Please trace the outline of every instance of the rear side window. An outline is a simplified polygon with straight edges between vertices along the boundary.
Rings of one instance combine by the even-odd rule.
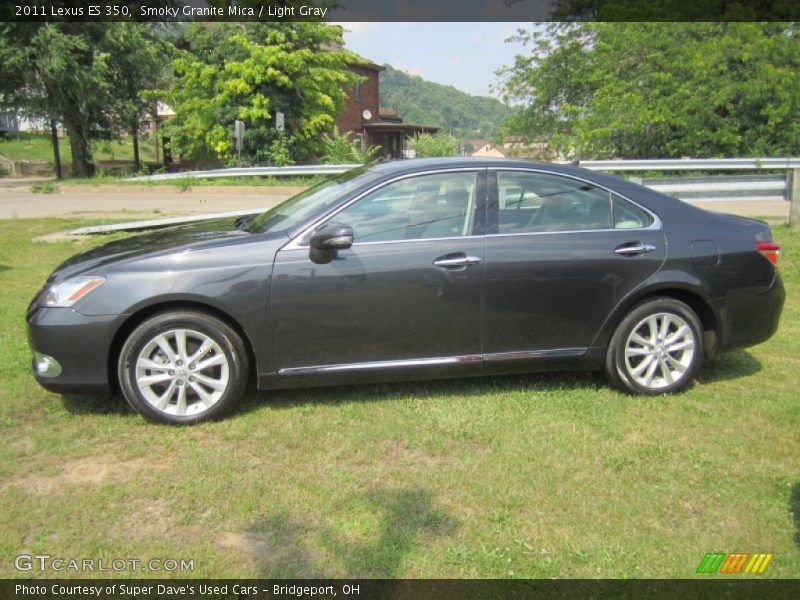
[[[632,203],[604,189],[586,182],[550,173],[515,171],[497,171],[498,197],[498,233],[503,234],[567,231],[577,231],[644,228],[652,224],[652,218],[648,213]]]
[[[613,195],[613,205],[614,227],[620,229],[634,229],[645,228],[651,225],[653,221],[652,217],[642,209],[616,195]]]
[[[610,192],[587,183],[573,179],[552,174],[515,171],[498,171],[498,233],[521,233],[576,230],[612,229],[612,204]]]

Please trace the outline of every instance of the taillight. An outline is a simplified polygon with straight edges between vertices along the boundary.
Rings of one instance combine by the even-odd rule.
[[[759,252],[769,260],[772,264],[777,264],[780,253],[780,246],[773,242],[757,242],[755,248]]]

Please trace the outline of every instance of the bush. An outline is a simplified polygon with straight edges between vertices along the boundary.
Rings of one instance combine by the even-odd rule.
[[[42,181],[44,182],[36,183],[31,186],[31,191],[34,193],[51,194],[59,192],[58,186],[52,181]]]
[[[279,135],[271,144],[267,153],[269,161],[273,166],[285,166],[294,164],[294,160],[292,159],[291,144],[290,140],[283,130]]]
[[[453,156],[458,155],[458,145],[457,141],[444,132],[439,132],[434,134],[422,133],[417,135],[410,141],[410,145],[415,151],[417,158],[428,157]]]
[[[335,127],[332,135],[325,134],[322,141],[323,145],[323,152],[321,158],[322,162],[328,164],[341,164],[356,163],[365,164],[375,159],[380,152],[380,148],[373,146],[363,149],[359,143],[355,142],[350,139],[350,133],[344,134],[339,134],[338,128]]]

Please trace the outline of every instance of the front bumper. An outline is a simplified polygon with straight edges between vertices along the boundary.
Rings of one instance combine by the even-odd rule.
[[[109,393],[111,389],[109,373],[109,356],[115,332],[123,315],[85,316],[70,308],[52,308],[32,306],[27,316],[27,328],[29,344],[34,354],[32,365],[35,380],[46,389],[58,393]],[[52,361],[48,366],[42,363],[42,357],[47,357]]]

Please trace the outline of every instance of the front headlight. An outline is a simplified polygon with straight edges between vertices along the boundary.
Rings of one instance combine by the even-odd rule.
[[[47,307],[69,307],[94,289],[101,285],[106,281],[105,277],[93,276],[81,276],[79,277],[70,278],[56,284],[49,286],[41,297],[40,304]]]

